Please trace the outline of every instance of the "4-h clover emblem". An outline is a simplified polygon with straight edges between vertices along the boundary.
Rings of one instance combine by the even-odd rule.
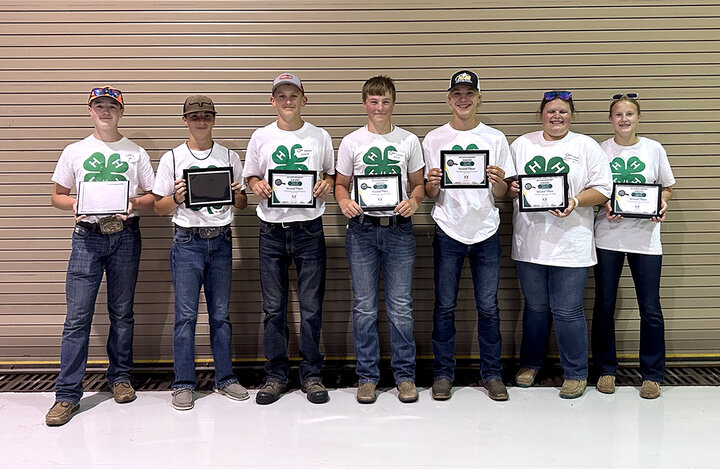
[[[546,163],[545,157],[538,155],[531,159],[525,166],[525,173],[529,175],[542,174],[560,174],[569,172],[569,167],[561,157],[553,157]]]
[[[646,166],[636,155],[628,159],[627,163],[620,157],[615,158],[610,164],[614,182],[625,183],[646,183],[646,178],[641,173],[645,168]]]
[[[396,148],[392,146],[388,146],[382,151],[376,147],[372,147],[367,151],[363,157],[363,161],[367,166],[365,169],[365,175],[390,174],[401,174],[401,169],[398,160],[394,160],[389,157],[390,152],[396,152]]]
[[[120,173],[126,173],[129,168],[128,163],[121,160],[118,153],[111,154],[107,161],[105,155],[100,152],[95,152],[83,162],[83,167],[87,172],[83,181],[123,181],[127,179]]]
[[[307,166],[301,163],[307,160],[307,157],[298,157],[295,153],[303,147],[299,144],[294,144],[289,151],[285,145],[279,145],[272,155],[272,160],[277,165],[274,169],[283,170],[308,170]]]
[[[464,150],[468,151],[473,150],[478,150],[479,148],[474,144],[470,144],[466,147],[468,148],[463,149],[461,145],[454,145],[451,150],[454,151],[460,151]]]

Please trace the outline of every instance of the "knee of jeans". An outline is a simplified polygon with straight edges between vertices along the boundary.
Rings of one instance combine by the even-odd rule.
[[[569,309],[561,308],[557,308],[553,309],[553,319],[557,321],[565,321],[570,322],[580,320],[585,321],[585,314],[584,310],[582,306],[579,307]]]

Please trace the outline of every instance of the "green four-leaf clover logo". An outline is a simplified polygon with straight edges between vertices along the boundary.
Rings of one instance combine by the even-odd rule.
[[[272,155],[272,160],[277,165],[274,169],[283,170],[308,170],[307,166],[301,163],[307,160],[307,157],[298,157],[295,153],[303,147],[299,144],[294,144],[289,151],[285,145],[279,145]]]
[[[376,147],[372,147],[367,151],[363,157],[363,161],[367,166],[365,169],[365,175],[388,174],[400,174],[401,170],[398,160],[391,159],[389,155],[391,151],[393,152],[397,151],[395,147],[389,146],[382,151]]]
[[[89,172],[84,176],[84,181],[123,181],[127,179],[120,173],[126,173],[129,168],[128,163],[121,160],[118,153],[111,154],[107,161],[105,155],[100,152],[94,152],[83,164],[84,169]]]
[[[645,183],[646,179],[641,173],[645,168],[646,166],[636,155],[628,159],[627,163],[620,157],[615,158],[610,164],[613,175],[614,182],[627,183]]]
[[[461,151],[465,150],[467,151],[474,150],[478,150],[479,148],[474,144],[470,144],[466,147],[468,148],[463,149],[461,145],[457,145],[457,144],[453,146],[451,150],[454,151]]]
[[[546,163],[545,157],[538,155],[531,159],[525,166],[525,173],[529,175],[542,174],[560,174],[569,172],[569,165],[560,157],[553,157]]]

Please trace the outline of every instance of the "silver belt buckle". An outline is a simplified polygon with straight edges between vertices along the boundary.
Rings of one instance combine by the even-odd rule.
[[[391,226],[392,217],[381,217],[380,220],[380,226]]]
[[[122,220],[114,216],[110,216],[108,217],[102,218],[98,221],[101,233],[104,234],[113,234],[121,231],[125,228]]]
[[[202,239],[210,239],[219,236],[222,231],[224,227],[201,227],[197,230],[199,234]]]

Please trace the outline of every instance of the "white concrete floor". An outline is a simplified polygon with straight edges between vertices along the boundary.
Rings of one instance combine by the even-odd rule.
[[[359,405],[354,398],[355,388],[330,390],[331,401],[323,405],[311,405],[300,391],[294,391],[268,407],[255,404],[253,390],[250,399],[237,403],[217,394],[197,393],[195,409],[182,412],[172,409],[170,392],[140,392],[135,403],[116,404],[109,393],[85,393],[80,410],[66,426],[51,428],[44,425],[44,415],[54,400],[51,393],[0,393],[0,468],[39,468],[46,467],[101,468],[119,467],[166,468],[228,467],[241,468],[452,468],[478,467],[501,468],[720,468],[717,431],[720,420],[720,387],[664,387],[662,397],[651,402],[640,398],[638,388],[620,387],[615,395],[604,395],[591,388],[579,400],[560,400],[557,388],[510,389],[510,400],[504,403],[492,402],[482,388],[455,388],[451,401],[433,402],[427,389],[421,389],[420,401],[411,405],[399,403],[395,388],[382,393],[374,405]]]

